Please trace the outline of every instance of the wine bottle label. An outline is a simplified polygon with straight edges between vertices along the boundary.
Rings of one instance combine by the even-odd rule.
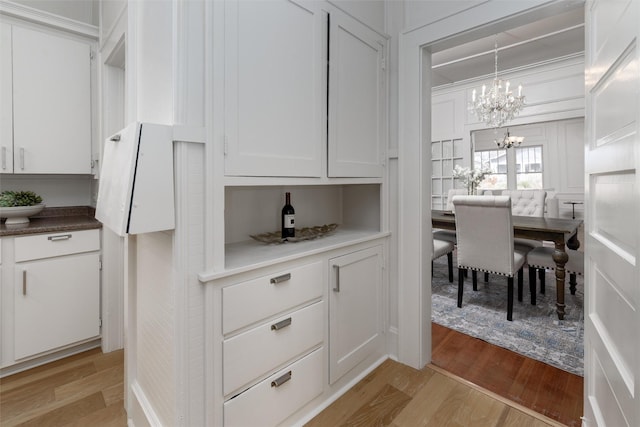
[[[294,216],[296,215],[290,214],[286,214],[288,215],[284,215],[284,228],[294,228]]]

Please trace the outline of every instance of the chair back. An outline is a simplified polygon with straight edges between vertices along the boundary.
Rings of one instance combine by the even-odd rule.
[[[459,268],[467,268],[510,276],[514,276],[516,272],[514,258],[514,242],[511,203],[509,196],[454,196],[453,201],[455,209],[455,215],[457,239],[457,260]]]
[[[501,192],[503,196],[508,196],[511,198],[512,208],[512,214],[518,216],[544,217],[546,190],[505,190]]]
[[[453,197],[457,195],[467,195],[469,190],[465,189],[449,189],[448,192],[447,200],[446,205],[446,210],[451,211],[455,210],[454,209],[452,202]]]

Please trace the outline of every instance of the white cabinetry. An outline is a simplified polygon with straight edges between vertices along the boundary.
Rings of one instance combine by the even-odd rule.
[[[283,0],[265,2],[226,2],[225,7],[225,22],[229,23],[225,35],[225,153],[225,175],[320,177],[322,170],[321,155],[325,132],[326,92],[325,88],[326,56],[321,55],[326,49],[326,18],[315,3]]]
[[[11,47],[11,26],[4,23],[0,22],[0,54],[0,173],[13,173],[13,113],[12,66],[11,49],[6,47]]]
[[[2,368],[54,351],[99,337],[100,333],[100,284],[99,229],[48,234],[43,234],[3,239],[3,256],[2,307],[3,313],[2,344]]]
[[[225,6],[225,22],[230,24],[225,32],[225,176],[308,177],[347,177],[382,178],[386,125],[386,77],[384,59],[387,39],[366,26],[327,5],[322,10],[317,2],[279,0],[268,2],[228,2]]]
[[[2,173],[91,174],[91,45],[87,42],[38,29],[2,23],[2,44],[12,48],[2,50],[2,90],[1,155]]]
[[[386,105],[385,101],[386,85],[384,57],[386,42],[380,35],[345,15],[333,14],[330,20],[329,102],[328,169],[328,177],[381,177],[383,170],[383,139],[386,132]]]
[[[331,277],[329,308],[330,318],[329,328],[330,344],[330,365],[329,370],[331,383],[335,382],[361,362],[373,355],[385,355],[382,301],[382,246],[377,246],[330,259]]]
[[[222,288],[223,369],[224,421],[225,426],[261,425],[266,426],[276,425],[323,392],[323,371],[324,315],[326,311],[323,299],[323,262],[315,261]]]

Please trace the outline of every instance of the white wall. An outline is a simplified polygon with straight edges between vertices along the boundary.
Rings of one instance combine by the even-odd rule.
[[[98,13],[97,0],[84,0],[80,1],[58,0],[11,0],[12,2],[67,18],[92,25],[98,25]]]
[[[77,176],[73,175],[23,175],[3,174],[0,179],[0,191],[10,190],[19,191],[32,191],[41,196],[47,207],[80,206],[95,206],[92,195],[93,176],[84,175]]]
[[[516,126],[530,125],[524,128],[526,132],[543,133],[547,142],[544,144],[545,164],[544,186],[555,190],[560,201],[560,214],[565,217],[571,215],[571,206],[563,203],[570,200],[582,201],[584,197],[584,185],[581,178],[584,172],[583,133],[573,125],[566,129],[563,125],[546,125],[546,123],[569,119],[582,118],[584,114],[584,56],[576,57],[512,72],[506,71],[500,74],[501,78],[510,80],[513,85],[523,84],[523,93],[526,97],[526,106],[518,116],[507,125],[512,129]],[[493,138],[493,129],[489,133],[477,132],[487,128],[467,107],[471,99],[472,91],[491,81],[492,76],[482,76],[461,83],[432,89],[432,141],[455,139],[461,139],[463,143],[464,165],[470,167],[471,157],[471,133],[476,131],[476,139],[483,137],[492,144]],[[498,131],[501,136],[506,132],[506,127]],[[577,211],[581,213],[581,206],[577,206]],[[482,148],[488,148],[486,143]]]

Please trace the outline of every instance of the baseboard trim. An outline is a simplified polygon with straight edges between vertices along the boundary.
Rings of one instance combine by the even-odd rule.
[[[64,358],[95,348],[101,347],[101,339],[98,338],[81,344],[70,347],[54,352],[32,359],[17,363],[0,369],[0,378],[15,374],[27,370]]]
[[[134,381],[130,386],[131,398],[131,408],[127,408],[128,418],[128,424],[134,426],[139,427],[143,426],[148,427],[161,427],[162,425],[156,413],[138,382]]]

